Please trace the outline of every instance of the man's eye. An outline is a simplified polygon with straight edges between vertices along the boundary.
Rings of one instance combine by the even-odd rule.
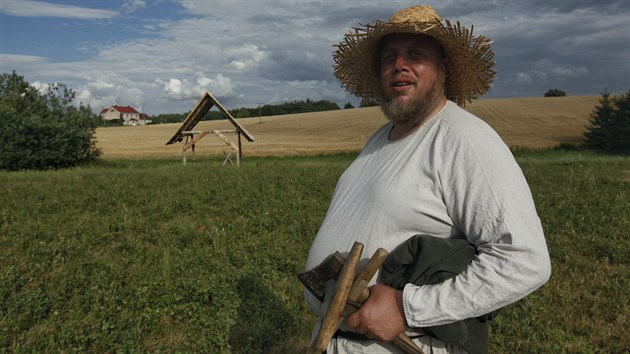
[[[411,59],[420,59],[424,58],[424,53],[420,51],[413,51],[409,54]]]
[[[391,54],[387,54],[383,56],[381,60],[384,63],[392,63],[395,59],[395,55]]]

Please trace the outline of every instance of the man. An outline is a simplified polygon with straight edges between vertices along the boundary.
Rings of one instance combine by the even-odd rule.
[[[348,91],[366,100],[380,99],[382,109],[389,121],[370,138],[361,153],[340,178],[327,214],[309,252],[306,268],[311,269],[334,251],[348,252],[355,240],[364,244],[363,257],[369,257],[379,246],[391,251],[415,235],[423,234],[445,239],[462,239],[475,248],[474,257],[464,270],[453,278],[434,285],[405,284],[402,290],[379,284],[372,284],[370,296],[361,309],[347,318],[338,335],[329,344],[328,353],[370,353],[399,352],[389,341],[405,330],[425,352],[464,352],[467,348],[458,344],[444,343],[421,329],[485,315],[520,299],[544,284],[550,276],[550,261],[541,225],[526,180],[510,152],[500,138],[487,124],[458,106],[488,91],[495,76],[493,57],[489,39],[483,36],[474,37],[469,29],[440,20],[438,14],[429,6],[414,6],[398,12],[387,22],[379,21],[346,35],[334,55],[336,75]],[[328,298],[322,303],[307,293],[308,305],[322,318],[335,285],[329,282]]]

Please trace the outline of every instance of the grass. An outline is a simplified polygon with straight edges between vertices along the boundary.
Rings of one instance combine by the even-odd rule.
[[[620,156],[604,156],[584,151],[550,150],[536,153],[521,152],[518,159],[530,183],[544,227],[552,261],[552,276],[548,284],[539,291],[505,311],[493,325],[491,341],[495,352],[593,353],[597,352],[614,353],[626,352],[630,347],[630,339],[625,331],[629,324],[630,302],[627,294],[630,275],[630,203],[630,158]]]
[[[307,344],[314,318],[304,305],[302,289],[294,274],[303,270],[308,249],[325,214],[337,179],[355,155],[344,154],[318,157],[248,158],[241,168],[221,167],[221,159],[198,158],[183,168],[178,160],[104,160],[93,166],[60,171],[0,173],[0,352],[148,352],[289,353],[301,352]],[[544,150],[515,152],[530,183],[547,236],[554,272],[548,285],[506,310],[492,323],[491,353],[623,352],[630,348],[630,338],[624,334],[630,311],[628,302],[630,205],[630,158],[618,156],[604,156],[582,151]]]

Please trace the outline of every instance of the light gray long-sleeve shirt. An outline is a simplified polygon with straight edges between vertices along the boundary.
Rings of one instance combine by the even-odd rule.
[[[540,221],[526,180],[510,151],[495,131],[480,119],[448,101],[444,108],[407,137],[393,142],[387,138],[393,123],[386,123],[369,139],[361,153],[339,179],[330,207],[308,255],[306,269],[311,269],[336,250],[347,254],[355,240],[364,243],[362,266],[378,247],[382,247],[390,251],[413,235],[424,234],[448,238],[464,238],[477,247],[478,255],[465,272],[442,284],[422,286],[406,285],[403,294],[403,308],[410,327],[434,326],[482,315],[517,301],[545,283],[550,275],[550,260]],[[335,285],[330,282],[326,301],[322,304],[310,294],[306,294],[309,307],[322,318]]]

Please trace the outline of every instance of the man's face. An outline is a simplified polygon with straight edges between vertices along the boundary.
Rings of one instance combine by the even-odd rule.
[[[444,85],[446,73],[446,66],[440,45],[432,38],[427,36],[404,33],[387,35],[382,42],[380,57],[380,77],[383,102],[381,106],[385,114],[395,123],[412,124],[418,124],[434,111],[444,96]]]

